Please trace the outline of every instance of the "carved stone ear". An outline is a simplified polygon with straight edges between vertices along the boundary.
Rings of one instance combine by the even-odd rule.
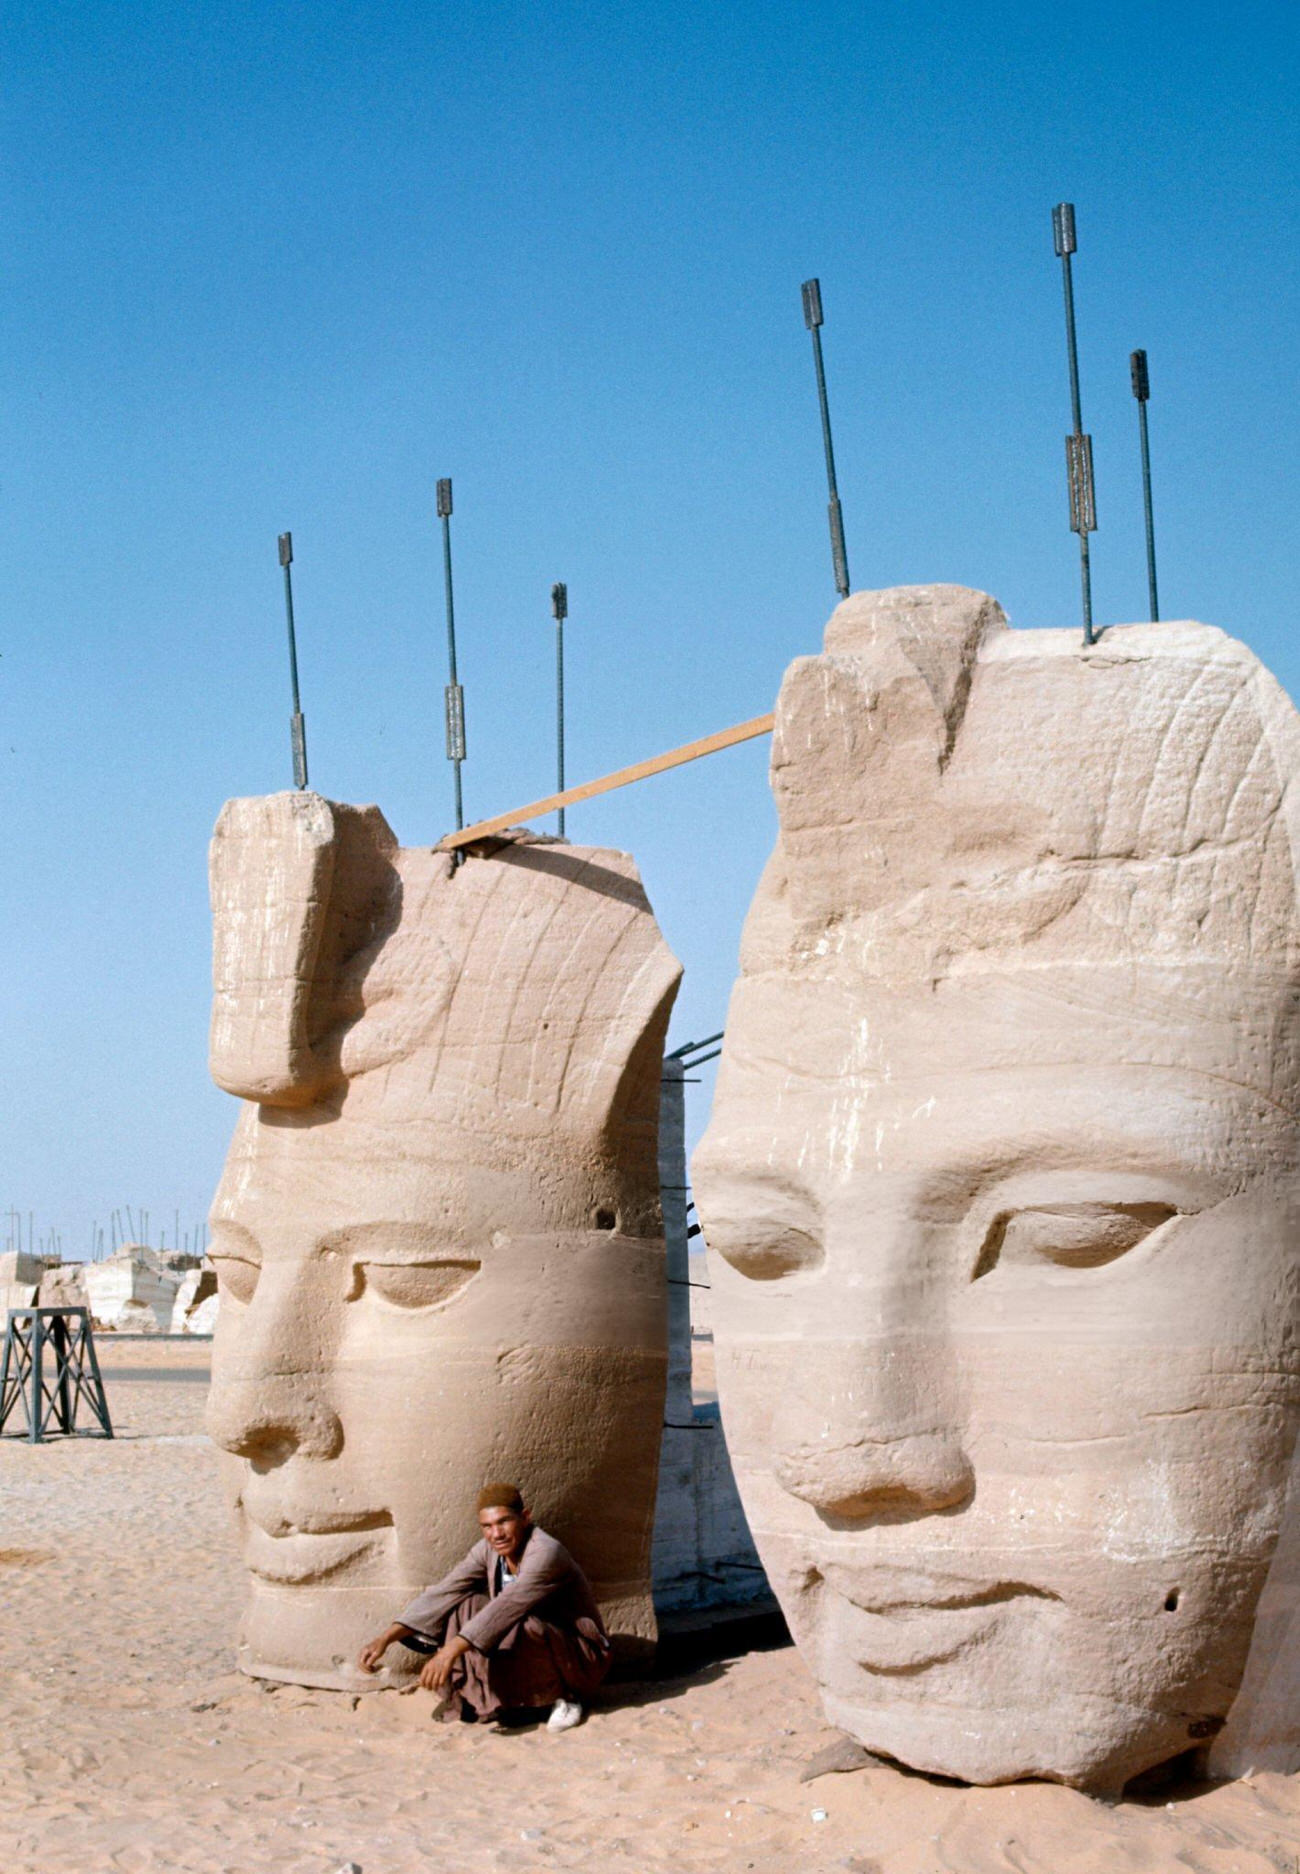
[[[210,1070],[217,1085],[237,1096],[269,1106],[296,1107],[312,1104],[343,1077],[338,1063],[339,977],[345,962],[376,935],[397,842],[377,809],[342,807],[306,791],[230,801],[219,816],[210,851],[210,886],[214,925],[214,995],[210,1035]]]

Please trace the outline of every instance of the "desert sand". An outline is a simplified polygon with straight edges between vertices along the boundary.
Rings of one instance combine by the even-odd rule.
[[[1181,1788],[1109,1805],[1049,1783],[974,1790],[879,1765],[801,1783],[801,1774],[838,1736],[822,1719],[809,1675],[790,1646],[726,1656],[679,1677],[609,1688],[580,1730],[559,1736],[432,1724],[427,1695],[362,1697],[260,1686],[230,1669],[242,1575],[201,1422],[209,1346],[100,1340],[117,1440],[0,1445],[0,1869],[6,1874],[332,1874],[352,1863],[365,1874],[468,1874],[510,1867],[639,1874],[700,1869],[759,1874],[1006,1874],[1295,1874],[1300,1867],[1300,1779],[1265,1774],[1217,1787]]]

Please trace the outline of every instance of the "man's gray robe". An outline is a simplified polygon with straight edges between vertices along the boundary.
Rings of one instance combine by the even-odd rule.
[[[436,1646],[458,1636],[473,1649],[453,1668],[452,1684],[482,1718],[502,1709],[545,1705],[559,1698],[584,1699],[602,1681],[610,1662],[610,1643],[588,1581],[568,1551],[543,1529],[529,1529],[515,1576],[497,1568],[497,1555],[483,1539],[442,1579],[416,1596],[397,1618],[427,1646]]]

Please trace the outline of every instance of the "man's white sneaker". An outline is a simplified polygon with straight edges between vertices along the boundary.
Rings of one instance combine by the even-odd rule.
[[[575,1727],[581,1723],[583,1716],[583,1709],[580,1703],[559,1698],[555,1703],[546,1722],[547,1731],[557,1732],[564,1731]]]

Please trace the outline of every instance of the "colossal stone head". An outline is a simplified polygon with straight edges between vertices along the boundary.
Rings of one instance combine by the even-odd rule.
[[[679,975],[627,855],[515,837],[478,849],[460,865],[439,851],[400,849],[379,813],[300,793],[228,803],[216,827],[211,864],[215,938],[212,1074],[245,1102],[212,1212],[212,1251],[222,1293],[208,1417],[239,1526],[250,1588],[238,1657],[258,1676],[351,1686],[356,1650],[471,1544],[476,1493],[488,1477],[517,1478],[537,1519],[576,1549],[617,1638],[653,1637],[649,1557],[666,1362],[663,1248],[656,1175],[657,1108],[663,1035]]]
[[[903,1763],[981,1783],[1037,1775],[1104,1790],[1217,1737],[1218,1767],[1296,1759],[1300,1618],[1293,1618],[1300,1533],[1286,1511],[1300,1400],[1297,1275],[1297,853],[1300,723],[1283,693],[1243,645],[1197,623],[1112,628],[1087,651],[1075,631],[1010,632],[995,601],[958,587],[857,594],[832,615],[822,655],[794,663],[781,690],[771,762],[781,833],[747,922],[713,1116],[693,1169],[711,1260],[722,1410],[743,1499],[765,1565],[834,1723]]]

